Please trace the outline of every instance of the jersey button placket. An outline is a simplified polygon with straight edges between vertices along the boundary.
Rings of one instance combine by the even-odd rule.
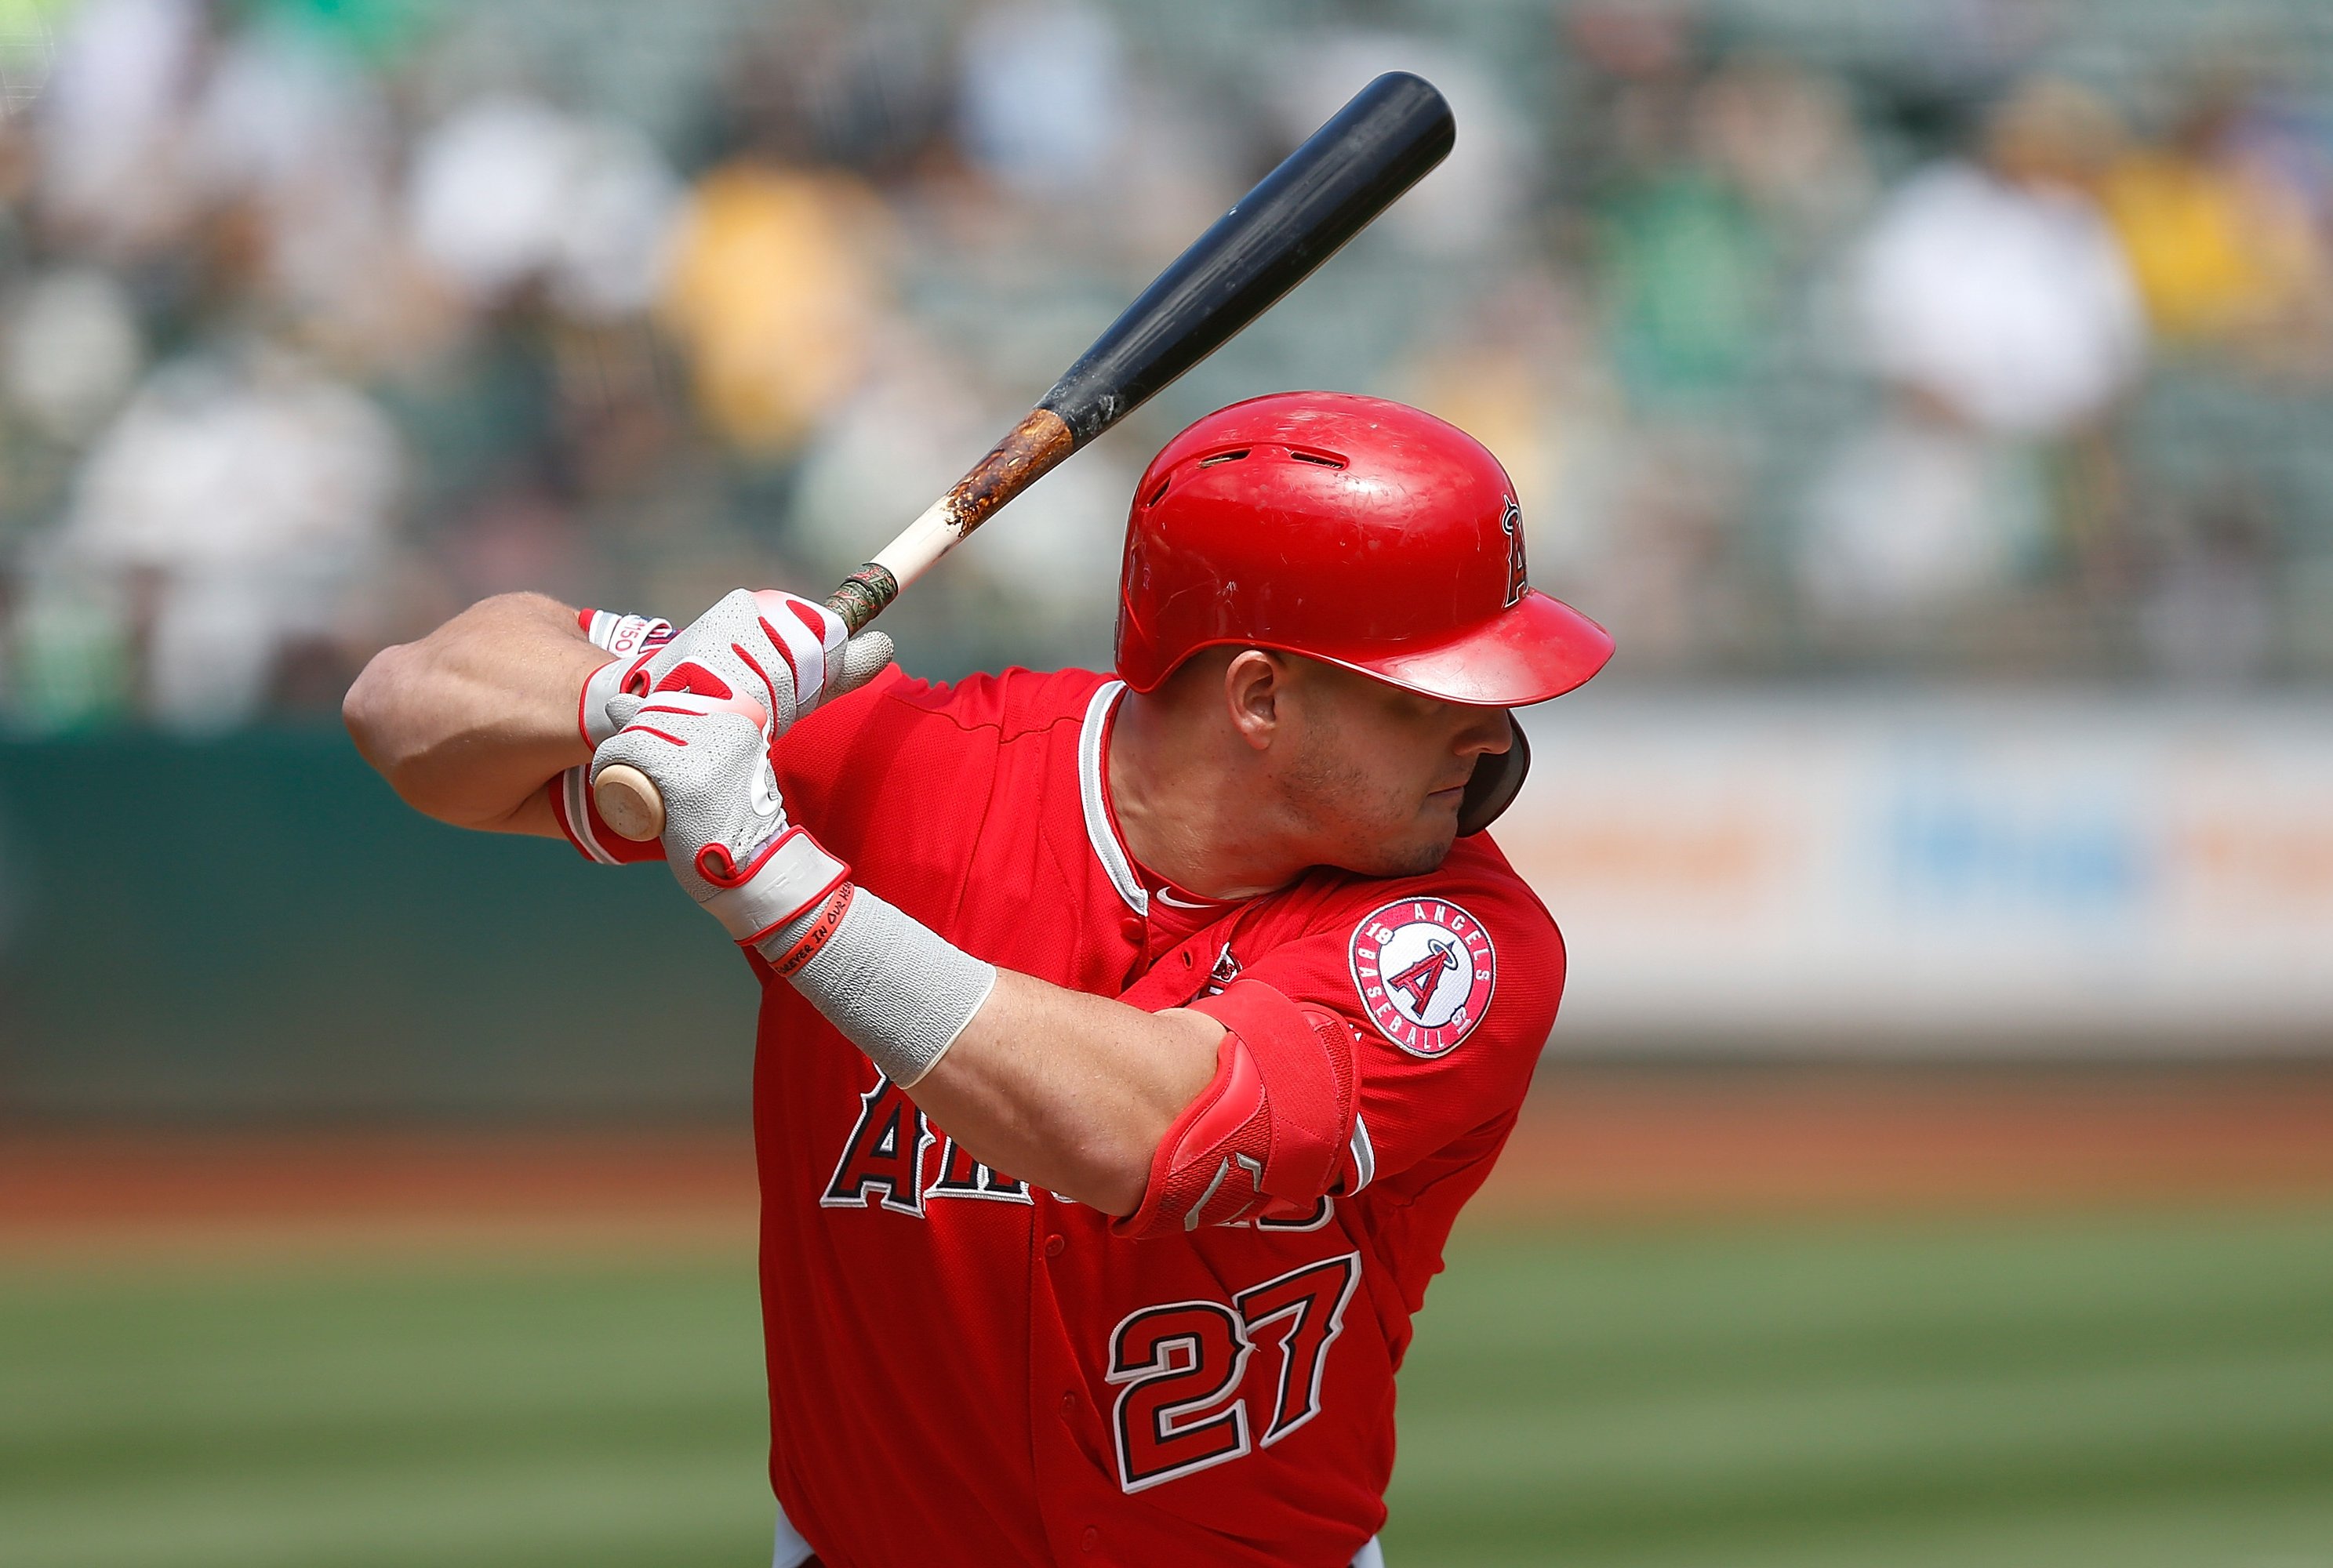
[[[1049,1258],[1059,1258],[1066,1249],[1066,1239],[1063,1235],[1056,1233],[1047,1236],[1043,1245],[1044,1255]]]
[[[1100,1539],[1099,1529],[1089,1525],[1083,1533],[1080,1544],[1083,1552],[1090,1554],[1096,1552],[1099,1548]]]

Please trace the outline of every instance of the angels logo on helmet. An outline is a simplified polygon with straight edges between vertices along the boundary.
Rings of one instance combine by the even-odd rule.
[[[1465,909],[1446,900],[1411,897],[1385,904],[1362,919],[1353,932],[1349,953],[1352,976],[1365,1010],[1386,1038],[1412,1055],[1430,1058],[1447,1054],[1478,1026],[1488,1009],[1495,985],[1495,949],[1487,932]]]
[[[1520,505],[1512,495],[1505,499],[1500,523],[1508,543],[1508,584],[1505,605],[1511,608],[1521,601],[1528,587],[1528,576],[1525,557],[1525,539]]]

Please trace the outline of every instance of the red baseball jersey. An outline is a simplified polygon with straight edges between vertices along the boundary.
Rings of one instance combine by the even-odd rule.
[[[754,1097],[763,1205],[761,1264],[776,1493],[788,1517],[830,1568],[922,1568],[936,1563],[1345,1565],[1380,1527],[1394,1456],[1394,1376],[1455,1213],[1482,1183],[1510,1131],[1556,1012],[1565,961],[1554,922],[1485,837],[1461,840],[1436,872],[1390,881],[1323,870],[1276,893],[1232,904],[1194,897],[1132,861],[1112,818],[1105,761],[1119,683],[1089,672],[1012,672],[940,687],[893,674],[803,719],[773,753],[788,808],[870,888],[975,956],[1058,984],[1154,1009],[1197,1004],[1242,978],[1342,1014],[1359,1037],[1359,1115],[1331,1190],[1309,1214],[1136,1240],[1112,1235],[1109,1216],[980,1164],[764,965]],[[561,808],[584,851],[613,858],[613,842],[593,837],[579,789]]]

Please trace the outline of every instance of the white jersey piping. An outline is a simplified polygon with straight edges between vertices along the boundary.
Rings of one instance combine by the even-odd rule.
[[[1078,755],[1081,806],[1091,847],[1115,889],[1132,912],[1147,917],[1148,894],[1133,873],[1131,863],[1111,824],[1106,798],[1104,742],[1112,709],[1127,688],[1123,682],[1111,680],[1096,690],[1082,720]]]

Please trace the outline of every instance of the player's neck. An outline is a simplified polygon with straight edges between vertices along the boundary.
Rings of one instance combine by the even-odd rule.
[[[1249,750],[1186,720],[1152,699],[1129,691],[1117,707],[1105,759],[1112,805],[1125,848],[1138,863],[1178,887],[1203,897],[1234,901],[1271,892],[1295,880],[1309,865],[1275,830],[1255,785]]]

